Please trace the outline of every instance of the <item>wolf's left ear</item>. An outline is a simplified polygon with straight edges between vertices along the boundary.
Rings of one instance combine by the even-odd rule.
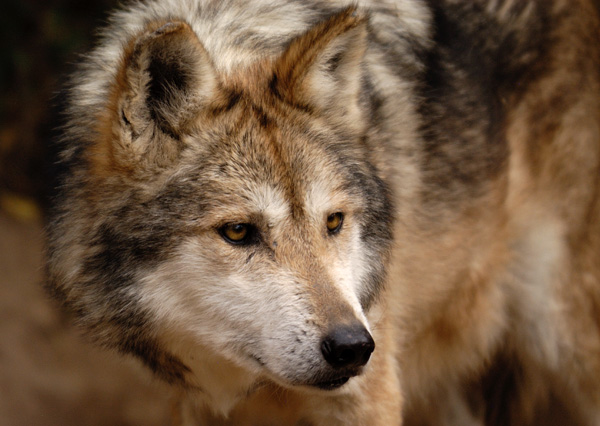
[[[188,121],[206,104],[212,99],[217,85],[217,81],[214,69],[207,53],[195,34],[188,24],[178,21],[150,24],[146,31],[137,38],[129,51],[125,55],[122,69],[117,82],[117,106],[121,128],[129,132],[133,141],[144,134],[155,134],[154,129],[165,135],[176,138],[185,128]],[[146,143],[157,143],[147,139]],[[153,131],[147,131],[150,126]]]
[[[365,118],[361,112],[360,97],[363,73],[363,60],[367,45],[367,19],[354,7],[349,7],[325,20],[294,40],[276,63],[272,88],[288,102],[301,107],[315,108],[338,124],[360,131],[364,125]]]

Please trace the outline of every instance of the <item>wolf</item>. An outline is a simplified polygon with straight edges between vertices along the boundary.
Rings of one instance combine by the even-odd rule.
[[[549,417],[584,426],[600,425],[600,29],[597,5],[587,0],[303,0],[150,0],[132,3],[114,13],[96,48],[82,61],[67,90],[66,121],[58,141],[62,171],[47,226],[47,290],[97,343],[137,358],[176,390],[174,424],[295,425],[540,425]]]

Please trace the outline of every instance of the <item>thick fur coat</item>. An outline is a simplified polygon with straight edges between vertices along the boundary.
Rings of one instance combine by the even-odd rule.
[[[540,413],[560,405],[573,423],[589,426],[600,424],[600,60],[598,10],[585,0],[522,1],[394,0],[348,2],[308,0],[152,0],[134,4],[114,14],[96,49],[83,61],[68,90],[67,121],[60,140],[62,174],[48,229],[47,288],[97,342],[138,358],[180,393],[175,419],[179,424],[318,425],[526,425],[539,421]]]

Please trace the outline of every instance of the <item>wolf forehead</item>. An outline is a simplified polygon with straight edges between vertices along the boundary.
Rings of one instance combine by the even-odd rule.
[[[234,90],[227,88],[228,106],[220,111],[200,111],[197,120],[190,128],[169,134],[169,140],[151,140],[141,155],[133,157],[114,148],[118,157],[111,160],[123,167],[106,166],[106,158],[99,159],[105,167],[101,169],[94,167],[95,158],[89,156],[91,182],[111,187],[114,183],[140,193],[142,202],[144,192],[150,197],[166,197],[171,200],[180,199],[180,203],[170,205],[176,209],[184,199],[194,200],[207,211],[234,205],[244,208],[255,208],[256,204],[265,205],[270,194],[279,194],[292,213],[309,213],[304,210],[332,207],[337,200],[340,208],[350,204],[357,208],[373,197],[387,195],[384,183],[378,179],[376,167],[369,161],[370,152],[355,136],[343,131],[334,131],[325,124],[304,122],[310,115],[304,111],[295,117],[289,112],[282,113],[279,108],[267,108],[257,104],[250,94],[238,87]],[[177,146],[175,155],[169,159],[168,145]],[[147,162],[161,162],[159,168]],[[93,176],[98,169],[100,176]],[[155,102],[151,97],[146,102]],[[115,181],[115,175],[121,178]]]
[[[157,199],[165,197],[164,207],[171,210],[181,208],[187,203],[194,203],[198,209],[194,213],[197,217],[218,216],[224,219],[238,220],[279,207],[285,211],[285,215],[273,213],[269,219],[282,218],[286,215],[298,217],[327,212],[331,209],[364,209],[369,199],[376,196],[384,196],[385,186],[372,174],[373,168],[349,154],[338,153],[344,148],[315,135],[304,135],[297,133],[285,135],[278,131],[260,128],[247,108],[240,108],[240,115],[250,115],[243,123],[227,124],[210,132],[210,137],[192,134],[186,138],[187,148],[169,170],[163,171],[168,177],[148,195]],[[121,180],[120,184],[147,190],[149,181]],[[157,182],[162,182],[163,177],[158,177]]]
[[[377,180],[369,148],[364,141],[369,106],[360,63],[366,39],[364,21],[351,7],[318,25],[298,41],[292,39],[282,56],[258,61],[235,72],[222,73],[213,66],[213,60],[190,25],[183,21],[152,21],[126,44],[106,98],[98,107],[82,110],[78,104],[77,89],[85,94],[86,84],[77,87],[71,111],[75,123],[66,137],[84,149],[78,151],[88,168],[89,184],[110,185],[115,182],[135,185],[168,180],[170,175],[192,175],[206,185],[204,193],[210,194],[211,182],[225,195],[235,193],[235,188],[222,186],[224,182],[244,188],[247,182],[261,182],[282,189],[290,200],[326,175],[327,189],[362,195],[365,187],[382,185]],[[91,124],[83,126],[78,114],[88,116]]]

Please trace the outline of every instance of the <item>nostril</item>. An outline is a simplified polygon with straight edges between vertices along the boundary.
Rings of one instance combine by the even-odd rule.
[[[375,344],[371,336],[362,324],[348,325],[338,327],[329,333],[323,340],[321,344],[321,351],[326,361],[334,368],[340,368],[359,367],[365,365],[368,361],[375,347]]]

